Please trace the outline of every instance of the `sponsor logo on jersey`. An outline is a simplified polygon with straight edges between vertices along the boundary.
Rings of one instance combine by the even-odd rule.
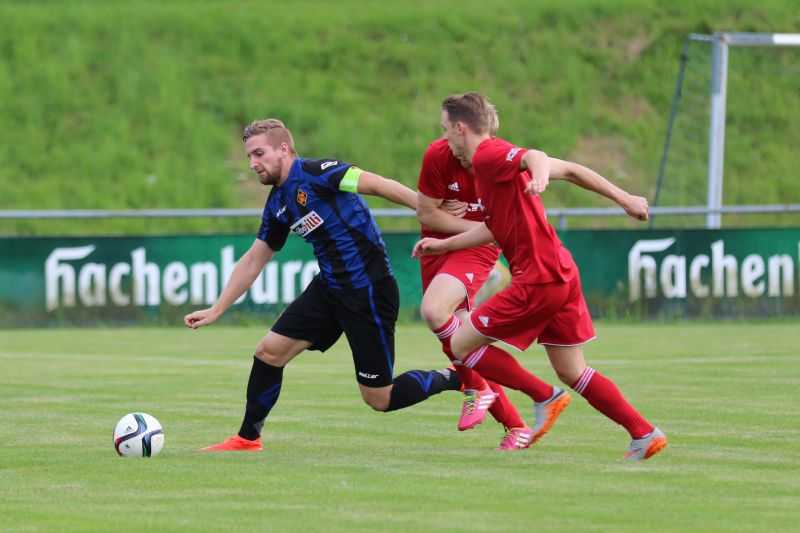
[[[510,149],[506,157],[507,162],[508,161],[512,161],[517,154],[521,149],[517,147],[513,147],[515,148]]]
[[[450,190],[456,192],[460,192],[460,188],[458,182],[455,182],[451,183],[446,187]]]
[[[297,203],[303,206],[306,206],[308,197],[307,193],[301,189],[298,188],[296,198]]]
[[[478,318],[481,323],[482,323],[484,327],[488,327],[489,321],[490,320],[488,316],[482,315],[481,314]]]
[[[304,237],[322,225],[324,221],[321,216],[314,211],[311,211],[303,217],[295,222],[290,228],[294,233],[301,237]]]
[[[378,375],[380,374],[370,374],[359,371],[358,374],[360,376],[367,379],[375,379],[380,376]]]
[[[468,203],[467,207],[467,211],[470,212],[475,212],[484,211],[484,207],[482,204],[480,199],[479,198],[477,203]]]
[[[470,272],[469,273],[465,273],[465,275],[469,282],[472,283],[474,279],[474,273]]]
[[[334,166],[338,164],[338,161],[329,161],[322,163],[320,167],[322,169],[320,170],[325,170],[330,167]]]
[[[279,217],[286,211],[287,207],[287,206],[283,205],[278,211],[277,210],[276,217]]]

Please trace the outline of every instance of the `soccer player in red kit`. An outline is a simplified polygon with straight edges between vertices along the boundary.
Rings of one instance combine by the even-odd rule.
[[[445,347],[456,358],[477,371],[485,378],[512,387],[520,368],[513,356],[490,344],[499,339],[523,351],[535,341],[544,345],[550,362],[560,379],[580,394],[596,409],[625,428],[633,439],[625,458],[633,460],[647,459],[662,450],[667,444],[666,436],[637,412],[611,380],[585,363],[582,345],[595,337],[592,321],[582,293],[578,267],[549,224],[539,195],[552,177],[569,179],[576,174],[575,165],[549,157],[541,151],[523,149],[489,134],[489,103],[479,93],[468,93],[447,97],[443,103],[441,120],[450,148],[454,154],[472,162],[478,192],[486,211],[484,223],[469,231],[444,239],[423,238],[414,248],[414,255],[438,254],[482,245],[494,241],[500,245],[508,261],[512,275],[511,285],[470,312],[469,321],[454,332]],[[593,189],[615,200],[633,217],[647,220],[647,200],[629,195],[592,172]]]
[[[424,155],[418,183],[418,217],[421,223],[423,237],[445,238],[453,234],[464,232],[482,223],[484,216],[483,206],[477,195],[469,161],[459,160],[450,149],[446,139],[440,139],[430,144]],[[501,250],[491,243],[438,256],[420,257],[422,282],[424,294],[421,306],[421,314],[435,334],[445,343],[471,308],[476,294],[487,279],[498,259]],[[455,366],[466,395],[458,425],[459,431],[469,429],[480,423],[488,410],[507,431],[498,449],[510,451],[527,448],[547,432],[563,409],[569,404],[570,397],[530,373],[522,381],[527,391],[541,406],[538,423],[534,423],[535,430],[527,426],[500,386],[493,382],[484,380],[477,372],[457,361]],[[460,217],[441,209],[445,202],[460,202],[464,207],[465,213]],[[490,107],[490,133],[495,133],[498,122],[496,112]]]

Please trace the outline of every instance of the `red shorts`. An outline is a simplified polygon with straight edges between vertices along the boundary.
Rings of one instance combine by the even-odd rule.
[[[576,268],[575,274],[566,282],[539,284],[515,284],[512,278],[512,284],[482,304],[471,313],[471,324],[480,334],[493,339],[502,341],[524,351],[537,339],[539,344],[564,346],[580,345],[596,338],[589,310],[582,293],[580,278]]]
[[[498,259],[500,254],[499,248],[492,244],[454,251],[443,255],[425,256],[420,257],[420,264],[423,292],[427,289],[435,276],[439,274],[446,274],[455,278],[464,286],[466,299],[459,305],[458,309],[471,309],[474,297],[487,279]]]

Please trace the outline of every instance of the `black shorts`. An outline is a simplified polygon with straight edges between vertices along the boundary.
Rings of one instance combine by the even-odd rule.
[[[399,305],[399,292],[395,279],[389,276],[368,287],[359,289],[332,289],[317,276],[312,281],[303,293],[288,306],[272,327],[272,331],[293,339],[307,340],[313,344],[308,349],[324,351],[334,345],[344,331],[352,352],[357,382],[368,387],[383,387],[392,383],[394,356],[394,335]]]

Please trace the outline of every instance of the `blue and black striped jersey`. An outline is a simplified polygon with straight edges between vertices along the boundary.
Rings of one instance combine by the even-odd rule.
[[[286,181],[280,186],[273,186],[264,208],[258,238],[266,242],[275,251],[282,249],[290,230],[312,244],[320,269],[320,276],[330,286],[336,288],[362,288],[393,274],[379,229],[365,201],[355,191],[361,170],[346,163],[331,159],[313,160],[297,158],[293,163]]]

